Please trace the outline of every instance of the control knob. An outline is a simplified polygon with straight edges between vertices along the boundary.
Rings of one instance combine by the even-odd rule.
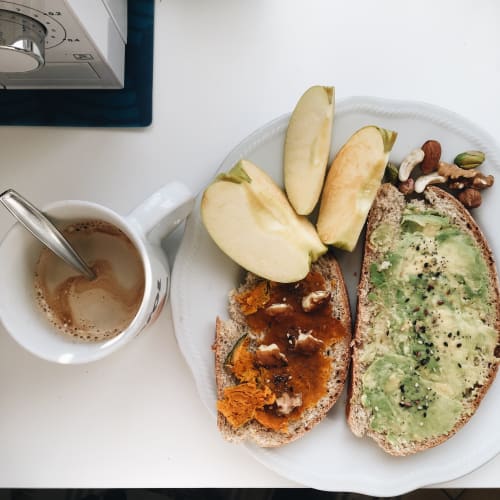
[[[44,26],[35,20],[25,15],[18,13],[0,9],[0,73],[17,73],[33,71],[39,69],[44,65],[44,51],[46,31]]]

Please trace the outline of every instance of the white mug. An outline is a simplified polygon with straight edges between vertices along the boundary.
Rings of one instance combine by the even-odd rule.
[[[143,264],[145,280],[144,294],[138,312],[127,328],[115,337],[95,343],[79,342],[58,332],[41,312],[35,300],[33,283],[36,263],[43,247],[20,223],[16,223],[7,233],[0,244],[0,261],[2,265],[2,276],[0,282],[0,318],[6,330],[20,345],[36,356],[49,361],[66,364],[85,363],[103,358],[131,340],[156,319],[169,296],[170,272],[166,256],[160,245],[161,239],[173,230],[192,210],[194,200],[189,190],[180,182],[172,182],[160,189],[124,217],[108,208],[92,202],[72,200],[55,202],[41,209],[61,229],[73,222],[96,219],[103,220],[121,229],[130,239],[138,251]]]

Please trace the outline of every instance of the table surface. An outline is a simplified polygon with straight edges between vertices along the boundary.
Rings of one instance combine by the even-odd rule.
[[[160,0],[156,1],[155,38],[154,113],[152,126],[145,129],[0,128],[0,191],[10,186],[40,205],[59,199],[77,198],[100,202],[124,214],[164,183],[174,179],[184,181],[195,194],[203,188],[227,153],[254,129],[291,110],[306,87],[317,83],[335,85],[338,100],[355,94],[424,101],[446,107],[476,122],[494,137],[500,137],[498,90],[500,86],[500,4],[495,0],[453,0],[405,2],[394,0],[335,2],[328,0],[258,0],[237,2],[230,0]],[[61,366],[41,361],[21,349],[0,326],[0,487],[292,487],[298,484],[269,470],[249,456],[243,447],[225,443],[198,397],[191,373],[177,346],[169,307],[146,333],[109,358],[83,366]],[[440,487],[500,487],[500,456],[473,473]],[[165,245],[172,263],[181,234],[178,230]],[[0,210],[0,237],[11,227],[12,218]]]

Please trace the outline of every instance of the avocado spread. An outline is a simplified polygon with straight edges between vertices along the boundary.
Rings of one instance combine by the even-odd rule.
[[[370,423],[373,430],[384,433],[392,442],[405,442],[427,439],[450,432],[461,417],[472,414],[473,409],[466,405],[486,380],[494,355],[497,337],[495,329],[487,323],[494,313],[489,290],[489,269],[473,238],[444,216],[435,211],[416,204],[409,204],[403,214],[400,227],[383,222],[371,233],[370,240],[380,258],[370,266],[370,291],[368,298],[373,309],[371,336],[365,344],[361,361],[367,368],[363,376],[362,403],[372,416]]]

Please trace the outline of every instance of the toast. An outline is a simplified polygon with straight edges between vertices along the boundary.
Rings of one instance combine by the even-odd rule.
[[[438,187],[428,187],[420,200],[408,200],[391,184],[382,184],[369,215],[358,294],[357,315],[354,331],[352,360],[347,409],[347,421],[353,433],[359,437],[366,435],[374,439],[383,450],[393,455],[406,455],[422,451],[441,444],[453,435],[472,417],[495,377],[498,368],[500,320],[499,284],[493,255],[483,234],[466,209],[451,195]]]
[[[266,281],[249,272],[240,287],[229,294],[229,320],[216,319],[216,336],[214,344],[217,393],[218,427],[223,437],[230,442],[249,441],[261,447],[277,447],[295,440],[322,420],[341,394],[346,378],[350,361],[351,317],[347,292],[340,268],[333,254],[327,253],[311,265],[311,271],[305,279],[289,285]]]

